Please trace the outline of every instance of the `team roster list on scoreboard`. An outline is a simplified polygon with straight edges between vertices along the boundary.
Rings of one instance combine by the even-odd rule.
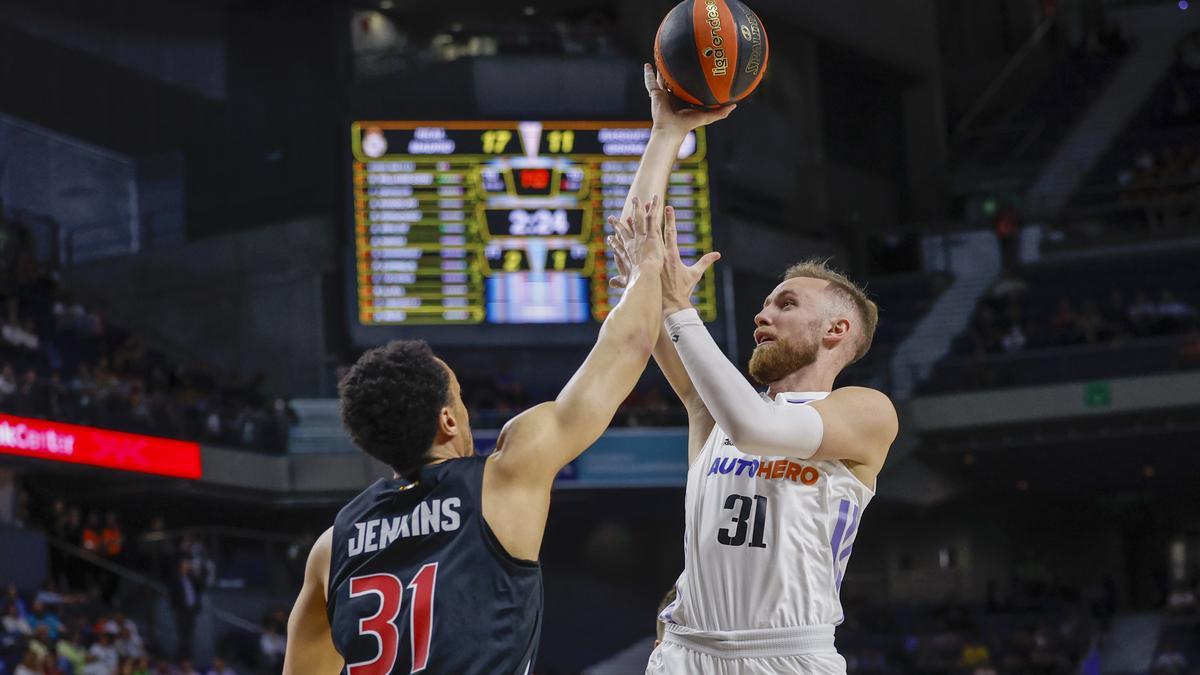
[[[604,320],[623,292],[607,283],[617,273],[615,259],[605,243],[609,215],[619,216],[651,130],[646,122],[357,122],[352,125],[355,247],[359,321],[365,325],[513,323],[575,323]],[[675,208],[681,255],[688,265],[713,248],[704,137],[702,128],[687,137],[670,177],[665,200]],[[698,286],[693,301],[705,321],[715,319],[715,286],[711,269]]]

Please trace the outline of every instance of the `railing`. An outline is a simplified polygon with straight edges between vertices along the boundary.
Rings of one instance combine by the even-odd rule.
[[[1163,372],[1200,368],[1200,358],[1189,360],[1180,354],[1181,347],[1198,339],[1192,335],[1173,335],[1138,339],[1128,341],[1058,347],[1036,348],[1012,354],[989,354],[981,356],[958,356],[947,359],[936,366],[933,376],[919,394],[933,394],[963,390],[969,379],[979,379],[973,389],[998,389],[1051,383],[1135,376]]]
[[[1046,18],[1037,26],[1028,39],[1018,50],[968,109],[955,127],[953,134],[956,139],[961,139],[966,136],[971,126],[1018,70],[1034,52],[1049,32],[1054,22],[1054,18]]]
[[[47,535],[46,540],[49,545],[72,557],[76,558],[112,574],[141,589],[148,591],[161,598],[169,597],[168,588],[162,583],[148,576],[79,547]],[[232,627],[257,634],[261,630],[257,624],[216,607],[207,607],[214,618]]]

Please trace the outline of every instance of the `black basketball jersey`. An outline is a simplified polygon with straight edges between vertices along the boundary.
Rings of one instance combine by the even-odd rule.
[[[422,467],[414,481],[379,480],[344,507],[334,521],[327,607],[335,646],[345,659],[348,675],[388,675],[420,672],[455,674],[528,674],[531,670],[541,629],[543,598],[540,565],[511,557],[503,548],[483,519],[481,496],[485,457],[470,457]]]

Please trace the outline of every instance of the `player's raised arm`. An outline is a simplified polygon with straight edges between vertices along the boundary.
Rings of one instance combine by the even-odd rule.
[[[286,649],[283,671],[284,675],[335,675],[343,670],[345,663],[334,647],[327,611],[326,598],[332,536],[332,527],[318,538],[309,555],[306,565],[304,583],[288,620]]]
[[[635,200],[633,214],[627,220],[627,225],[634,234],[635,241],[630,248],[631,270],[628,288],[602,325],[596,344],[582,365],[554,400],[532,408],[509,422],[498,440],[496,470],[519,481],[549,484],[560,469],[580,454],[602,434],[644,370],[661,326],[660,273],[664,248],[659,220],[660,203],[657,197],[646,203]]]
[[[699,453],[712,430],[715,422],[691,380],[671,341],[671,337],[666,330],[660,332],[654,351],[654,356],[688,413],[688,452],[689,464]],[[684,268],[679,273],[693,278],[693,285],[698,282],[707,268],[721,257],[717,252],[708,253],[691,266],[685,266],[679,258],[675,241],[676,234],[675,215],[672,206],[664,209],[664,239],[668,252],[664,265],[670,260]],[[609,238],[609,246],[613,251],[620,274],[618,280],[625,278],[630,265],[627,245],[632,239],[633,234],[625,224],[616,221],[614,227],[616,234]],[[673,259],[671,252],[675,251]]]
[[[668,179],[678,157],[679,150],[688,133],[697,128],[725,118],[734,110],[734,105],[711,111],[688,108],[680,105],[665,89],[661,78],[650,64],[644,64],[644,82],[651,105],[653,123],[650,137],[627,196],[621,220],[625,222],[635,198],[645,203],[653,194],[666,194]],[[689,455],[695,456],[712,427],[712,420],[696,392],[666,335],[661,333],[652,352],[656,361],[689,414]],[[614,285],[621,286],[625,284],[626,271],[618,259],[620,275],[613,280]],[[613,237],[608,244],[614,246]]]

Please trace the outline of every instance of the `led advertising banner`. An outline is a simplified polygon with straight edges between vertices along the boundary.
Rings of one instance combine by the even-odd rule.
[[[201,476],[200,445],[196,443],[6,415],[0,415],[0,454],[87,465],[143,473],[199,480]]]

